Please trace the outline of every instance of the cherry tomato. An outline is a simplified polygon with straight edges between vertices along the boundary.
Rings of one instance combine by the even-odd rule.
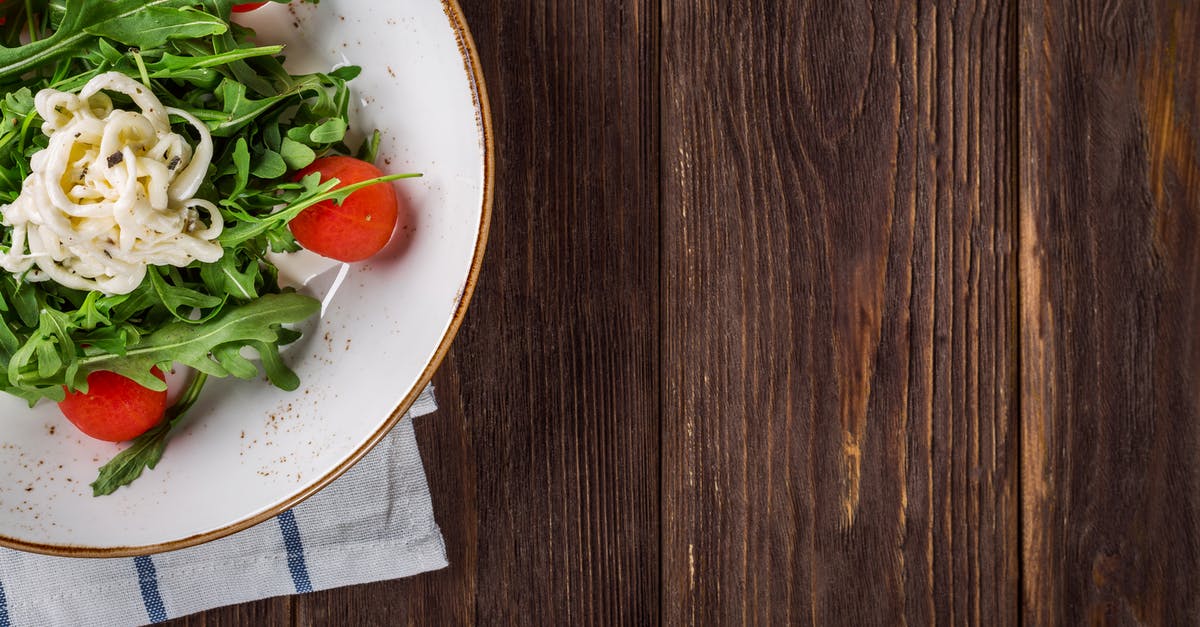
[[[366,259],[379,252],[390,240],[398,220],[398,200],[392,184],[384,183],[366,187],[353,193],[340,205],[330,200],[308,208],[290,222],[291,232],[303,247],[322,256],[346,262],[354,262]],[[319,159],[298,174],[296,181],[313,172],[320,172],[322,181],[337,177],[340,187],[383,176],[382,172],[372,164],[355,158],[340,156],[331,156]]]
[[[153,391],[121,375],[105,371],[98,371],[88,375],[88,393],[68,392],[66,399],[59,403],[60,410],[80,431],[96,439],[113,442],[119,442],[133,439],[155,426],[163,419],[167,405],[167,391]],[[165,375],[155,367],[152,374],[165,381]]]
[[[254,2],[248,3],[234,5],[231,10],[236,13],[249,12],[259,8],[268,3],[266,2]]]

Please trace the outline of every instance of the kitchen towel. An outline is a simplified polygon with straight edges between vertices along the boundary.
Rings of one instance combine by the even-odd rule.
[[[195,547],[144,557],[104,559],[59,558],[0,549],[0,627],[53,626],[127,626],[160,622],[207,609],[259,599],[409,576],[447,566],[443,540],[433,515],[429,491],[411,419],[437,410],[433,389],[426,389],[403,419],[385,439],[347,473],[300,505],[245,531]]]

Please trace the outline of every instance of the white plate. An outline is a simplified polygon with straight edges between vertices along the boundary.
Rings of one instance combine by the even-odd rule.
[[[286,353],[303,382],[299,392],[285,393],[259,381],[212,381],[157,468],[111,496],[93,498],[89,486],[99,467],[122,447],[82,437],[50,403],[31,410],[11,397],[0,398],[0,464],[6,479],[0,483],[0,545],[60,555],[109,557],[171,550],[211,540],[255,524],[306,498],[345,471],[387,433],[431,377],[461,320],[481,262],[491,203],[491,144],[486,99],[474,49],[456,1],[379,2],[324,0],[319,4],[269,5],[238,20],[258,30],[260,41],[285,43],[292,71],[325,70],[346,63],[361,65],[365,71],[353,84],[357,100],[353,117],[358,130],[382,129],[381,167],[389,172],[422,171],[425,178],[397,183],[397,190],[410,202],[410,229],[400,233],[382,256],[350,268],[322,317],[302,344]]]

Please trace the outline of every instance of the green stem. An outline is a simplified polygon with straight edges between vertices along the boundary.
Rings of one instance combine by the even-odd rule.
[[[423,175],[419,173],[409,173],[383,176],[341,187],[336,187],[296,203],[255,223],[236,226],[225,231],[218,239],[222,246],[229,248],[239,245],[272,229],[281,224],[286,224],[306,209],[326,201],[333,200],[339,205],[352,193],[369,186],[405,179],[421,178]],[[331,184],[336,185],[340,182],[335,177],[321,183],[322,187]]]
[[[39,31],[38,26],[36,23],[31,0],[25,0],[25,6],[27,22],[29,27],[29,32],[31,43],[38,41],[39,37]]]
[[[152,92],[153,90],[145,63],[140,51],[135,51],[134,56],[135,62],[139,71],[141,81],[146,88]]]
[[[175,405],[168,409],[167,416],[167,421],[173,427],[194,405],[197,401],[209,375],[203,372],[197,372],[195,376],[184,393],[176,403]]]
[[[263,46],[252,48],[246,48],[198,58],[185,67],[170,69],[165,67],[154,71],[150,74],[150,78],[169,78],[181,71],[209,68],[228,64],[237,61],[258,57],[278,55],[285,47],[279,44],[274,46]],[[165,64],[161,60],[158,64]]]

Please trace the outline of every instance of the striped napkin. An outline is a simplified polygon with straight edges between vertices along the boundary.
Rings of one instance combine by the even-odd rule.
[[[307,501],[273,519],[229,537],[187,549],[145,557],[104,559],[58,558],[0,549],[0,627],[51,626],[119,626],[155,623],[212,608],[266,598],[415,575],[447,566],[443,540],[433,515],[431,501],[411,419],[437,410],[431,387],[422,394],[393,432],[347,473]]]

